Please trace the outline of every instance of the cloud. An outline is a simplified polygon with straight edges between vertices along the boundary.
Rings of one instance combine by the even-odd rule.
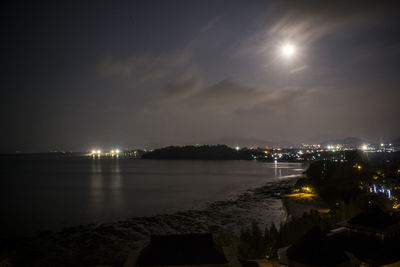
[[[194,93],[201,88],[202,84],[202,80],[197,77],[193,75],[186,75],[186,76],[179,79],[174,79],[167,81],[161,90],[160,98],[161,97],[166,97],[167,99],[172,98],[179,98],[186,97],[193,94]]]
[[[230,102],[234,102],[245,101],[249,99],[253,99],[255,97],[260,96],[261,92],[242,83],[233,79],[224,79],[206,88],[199,92],[194,97],[202,99],[205,101],[210,101],[218,103]]]
[[[281,113],[282,111],[286,111],[290,110],[294,106],[304,106],[306,101],[304,101],[306,97],[309,97],[319,91],[315,88],[303,89],[305,88],[284,88],[286,89],[281,89],[270,92],[256,104],[250,107],[242,107],[236,110],[235,114],[243,116],[250,116],[259,115],[264,116],[267,114],[272,115]]]
[[[127,78],[134,76],[140,76],[143,82],[151,80],[165,78],[169,73],[171,68],[175,68],[183,66],[190,60],[191,56],[187,51],[173,51],[171,52],[158,54],[148,53],[138,53],[129,57],[120,59],[116,58],[106,58],[97,63],[95,67],[97,72],[103,76],[117,76]]]
[[[381,57],[380,47],[373,48],[371,43],[360,48],[359,39],[352,34],[364,34],[370,22],[369,18],[382,15],[369,5],[358,10],[352,2],[348,8],[341,4],[337,8],[334,4],[327,6],[311,1],[302,1],[276,5],[274,14],[257,29],[251,29],[245,34],[230,35],[219,28],[229,20],[229,16],[218,16],[208,22],[184,47],[183,52],[171,51],[162,55],[140,53],[125,59],[104,60],[97,67],[100,74],[109,77],[134,79],[138,83],[151,83],[150,97],[140,103],[128,118],[150,139],[166,138],[163,142],[177,142],[181,140],[201,140],[229,135],[265,138],[299,140],[312,136],[325,135],[356,135],[361,132],[374,133],[368,128],[369,122],[365,115],[376,116],[367,106],[373,104],[374,100],[365,98],[365,103],[357,103],[360,92],[367,90],[376,98],[379,90],[370,88],[369,83],[355,84],[353,80],[375,78],[380,72],[358,75],[366,68],[377,61],[370,56]],[[290,40],[297,46],[298,55],[287,64],[280,56],[280,44]],[[391,126],[392,117],[387,116],[382,122],[382,128]],[[388,56],[399,52],[395,45]],[[223,47],[224,51],[213,54],[214,50]],[[370,62],[368,66],[359,66],[364,62]],[[389,114],[383,108],[378,113]],[[163,134],[159,136],[160,128]],[[384,96],[382,102],[387,100]]]
[[[325,1],[311,0],[299,0],[295,1],[284,1],[278,2],[276,8],[282,12],[288,11],[289,12],[295,12],[299,14],[303,14],[305,16],[319,16],[328,19],[339,19],[357,15],[385,15],[390,14],[394,16],[397,12],[392,8],[396,6],[397,2],[393,0],[381,1],[370,1],[348,0]]]
[[[232,107],[247,105],[251,105],[261,99],[265,93],[262,91],[240,82],[232,79],[225,79],[205,87],[204,82],[201,76],[190,76],[168,81],[163,87],[159,95],[164,102],[169,103],[173,103],[176,105],[189,104],[191,108],[208,109],[216,109],[230,111]]]
[[[348,31],[363,25],[367,25],[372,22],[377,23],[379,17],[383,20],[396,19],[397,15],[395,6],[397,5],[396,1],[357,1],[347,0],[329,1],[307,0],[300,0],[296,1],[279,1],[275,2],[267,13],[271,20],[258,30],[241,42],[234,55],[247,57],[257,55],[264,55],[268,53],[276,54],[282,43],[289,41],[296,43],[300,47],[307,47],[312,43],[317,41],[321,38],[341,30]]]
[[[208,86],[203,86],[204,83],[199,76],[190,76],[185,78],[168,81],[154,99],[154,105],[163,110],[163,106],[172,106],[179,107],[179,111],[183,109],[187,112],[198,112],[204,110],[224,114],[229,114],[258,112],[262,109],[274,107],[283,106],[302,97],[305,93],[310,93],[314,90],[309,89],[291,88],[274,89],[254,86],[238,80],[230,78],[221,80]]]

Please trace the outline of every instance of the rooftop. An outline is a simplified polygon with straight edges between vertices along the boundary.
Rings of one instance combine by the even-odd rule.
[[[155,235],[151,236],[151,243],[141,251],[137,261],[137,266],[155,266],[178,265],[192,265],[215,264],[229,264],[222,250],[217,248],[214,244],[213,239],[211,234],[185,234],[183,235]]]

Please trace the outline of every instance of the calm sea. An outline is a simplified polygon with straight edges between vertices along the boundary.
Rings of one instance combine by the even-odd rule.
[[[175,161],[119,159],[63,156],[12,156],[0,158],[0,210],[1,214],[0,227],[0,236],[13,236],[47,230],[57,230],[67,226],[81,224],[107,222],[140,216],[149,216],[203,207],[208,203],[232,198],[249,189],[259,187],[271,182],[277,182],[303,172],[302,165],[282,163],[264,163],[252,161]]]

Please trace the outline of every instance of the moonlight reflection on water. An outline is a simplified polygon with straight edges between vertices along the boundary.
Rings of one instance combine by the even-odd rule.
[[[233,199],[249,190],[269,184],[274,185],[297,176],[303,171],[300,164],[266,163],[251,161],[171,161],[116,159],[103,158],[97,159],[78,157],[33,156],[2,158],[1,179],[1,203],[3,215],[14,220],[1,222],[1,235],[42,230],[55,230],[79,224],[110,222],[134,217],[153,216],[157,214],[170,214],[180,211],[204,208],[211,203]],[[271,209],[282,209],[271,202]]]

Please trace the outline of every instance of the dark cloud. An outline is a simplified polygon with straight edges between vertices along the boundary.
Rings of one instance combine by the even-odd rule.
[[[165,85],[163,86],[162,91],[160,95],[161,99],[167,98],[166,99],[166,100],[170,100],[170,98],[179,98],[186,97],[190,95],[193,95],[200,87],[202,83],[202,82],[198,77],[194,76],[187,76],[180,79],[176,79],[167,81]]]
[[[309,0],[301,0],[297,1],[280,1],[277,5],[277,9],[279,9],[281,13],[290,12],[302,14],[305,16],[317,16],[327,18],[339,19],[351,16],[377,15],[381,15],[385,16],[390,15],[394,15],[398,12],[395,10],[399,7],[397,1],[387,0],[389,1],[370,1],[348,0],[327,1]]]
[[[191,109],[206,109],[215,111],[217,110],[225,112],[223,113],[231,112],[240,107],[252,106],[257,103],[266,99],[271,94],[267,89],[255,88],[235,80],[227,78],[209,86],[204,86],[203,83],[199,77],[189,77],[191,78],[170,81],[164,86],[161,97],[168,97],[166,98],[161,98],[168,104],[173,103],[176,105],[180,103],[190,104]]]
[[[177,52],[175,51],[167,53],[155,55],[150,53],[142,53],[127,57],[116,59],[106,58],[99,62],[96,66],[97,71],[102,75],[107,76],[121,76],[125,77],[140,76],[143,81],[162,78],[166,77],[169,69],[181,66],[188,62],[190,55],[188,52],[182,51]]]
[[[232,79],[225,79],[217,83],[202,90],[193,96],[194,100],[195,100],[206,105],[223,106],[225,109],[227,105],[232,107],[236,107],[251,104],[256,102],[264,96],[264,92],[248,86]]]

